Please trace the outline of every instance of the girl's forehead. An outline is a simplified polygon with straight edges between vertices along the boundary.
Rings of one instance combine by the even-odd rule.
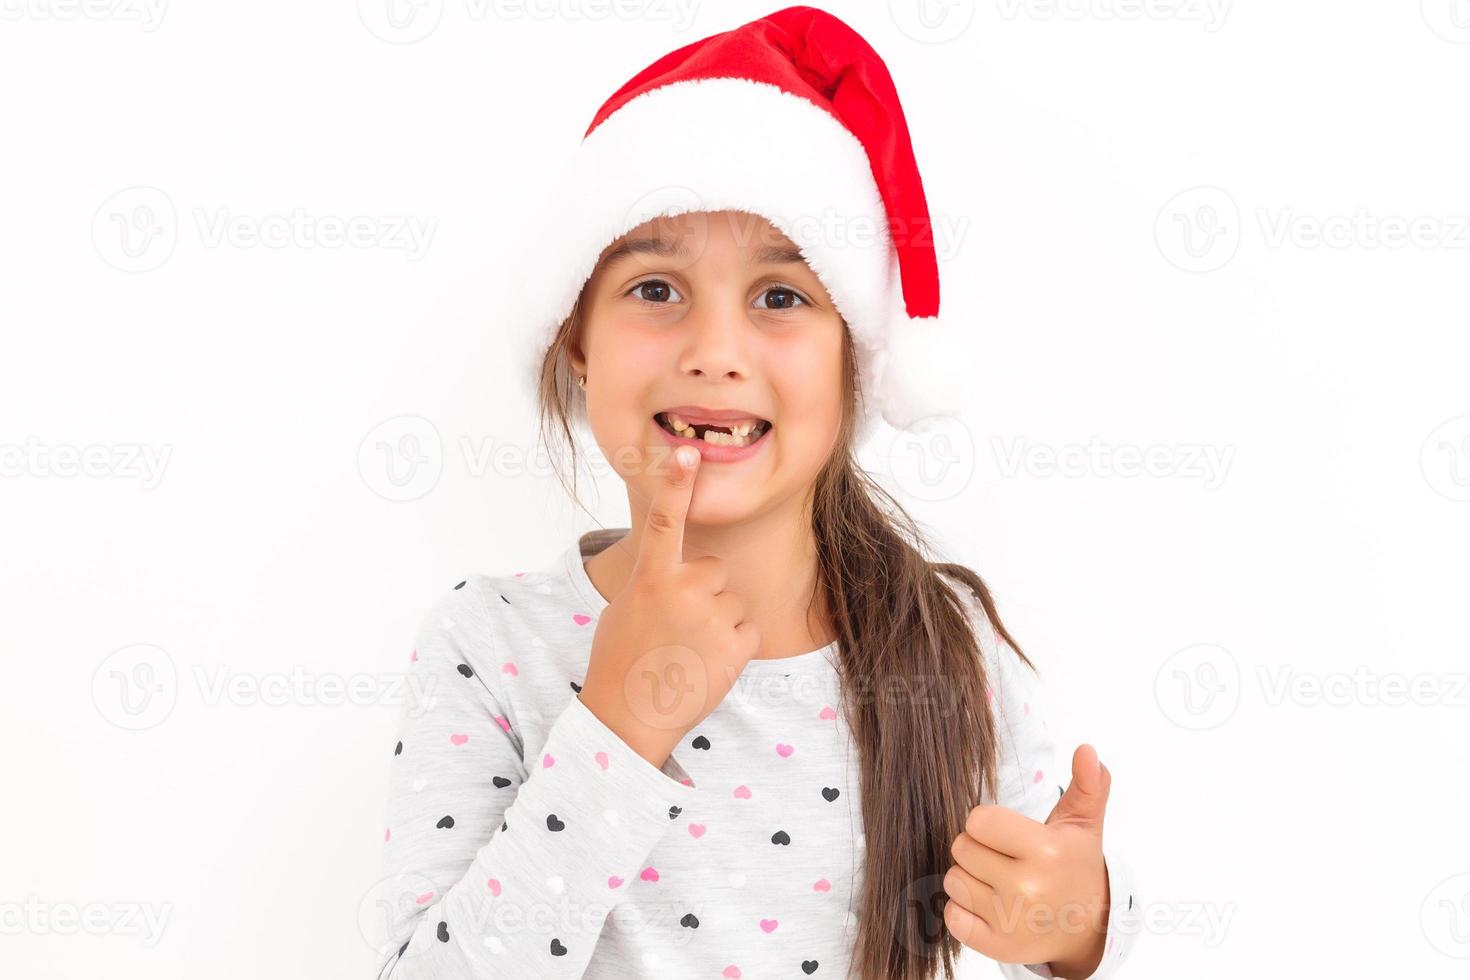
[[[613,244],[633,239],[652,238],[673,241],[681,241],[706,237],[719,237],[746,248],[759,249],[777,245],[792,249],[796,248],[792,240],[764,215],[742,210],[723,210],[719,211],[688,211],[673,215],[660,215],[630,229]]]

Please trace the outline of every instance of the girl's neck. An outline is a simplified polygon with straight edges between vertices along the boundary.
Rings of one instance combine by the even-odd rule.
[[[747,619],[756,625],[762,637],[757,659],[782,659],[819,649],[836,639],[824,600],[811,601],[816,582],[817,563],[809,515],[774,513],[747,523],[716,527],[687,524],[684,535],[685,560],[713,554],[724,560],[730,577],[725,588],[745,601]],[[610,601],[621,592],[631,575],[641,541],[643,518],[638,516],[628,533],[584,563],[589,577],[598,592]]]

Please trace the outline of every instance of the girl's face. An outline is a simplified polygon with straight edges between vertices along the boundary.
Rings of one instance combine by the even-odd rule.
[[[830,296],[790,240],[765,219],[743,211],[693,212],[646,222],[608,246],[584,291],[582,329],[568,351],[576,374],[587,376],[588,422],[602,451],[639,499],[649,500],[680,442],[694,442],[703,454],[687,519],[691,524],[720,525],[749,520],[803,497],[834,448],[842,415],[845,326]],[[714,441],[705,438],[706,422],[718,426]],[[756,427],[742,440],[738,434],[747,423]]]

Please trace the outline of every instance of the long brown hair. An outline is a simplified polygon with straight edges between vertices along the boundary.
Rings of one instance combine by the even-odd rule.
[[[844,324],[844,405],[837,445],[812,488],[812,525],[819,565],[812,603],[822,594],[836,630],[844,712],[860,754],[862,826],[866,840],[856,942],[849,975],[865,980],[931,980],[939,969],[951,980],[960,946],[943,924],[943,876],[953,862],[950,847],[982,792],[995,793],[996,738],[984,664],[967,604],[943,578],[953,577],[980,603],[991,624],[1025,663],[1030,664],[1000,620],[989,590],[979,575],[964,565],[930,561],[920,529],[899,503],[855,463],[853,443],[860,385],[852,339]],[[574,411],[586,411],[566,353],[581,332],[583,297],[579,298],[545,354],[539,384],[538,413],[542,442],[564,444],[574,464],[571,485],[558,466],[558,477],[576,501]]]

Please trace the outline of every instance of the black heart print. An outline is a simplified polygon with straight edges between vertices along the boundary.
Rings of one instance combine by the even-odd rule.
[[[550,945],[550,951],[553,956],[563,956],[568,952],[567,948],[556,938],[552,938]]]
[[[570,682],[571,689],[576,693],[580,694],[582,690],[582,686],[573,681],[574,682]]]
[[[454,818],[449,815],[445,815],[435,826],[440,829],[452,829],[455,823]]]
[[[814,974],[818,968],[818,961],[814,960],[807,960],[802,962],[801,968],[805,974],[810,975]]]
[[[466,583],[466,581],[462,581],[453,587],[456,590],[462,589]]]
[[[674,819],[682,813],[682,808],[676,805],[671,805],[668,814],[670,820]]]
[[[547,826],[550,831],[559,832],[565,829],[565,823],[557,818],[556,814],[549,814],[546,821]]]
[[[397,756],[401,755],[403,750],[403,745],[402,741],[398,741],[396,745],[394,755]]]
[[[829,802],[835,801],[839,797],[840,793],[839,789],[828,787],[824,787],[821,792],[824,799]]]
[[[444,943],[448,943],[450,937],[447,922],[439,921],[437,929],[437,936],[440,941]]]
[[[458,665],[457,669],[460,674],[466,678],[472,678],[474,671],[466,664],[462,663]]]
[[[503,820],[501,830],[506,832],[508,829],[508,823]]]
[[[680,921],[681,926],[688,928],[693,928],[697,929],[699,926],[699,920],[694,914],[688,913],[683,916]]]
[[[711,744],[707,737],[700,735],[693,740],[692,745],[693,748],[703,750],[708,750],[711,748]]]
[[[789,834],[783,830],[777,832],[772,836],[771,840],[773,844],[782,845],[789,845],[791,841]]]
[[[501,776],[495,776],[492,780],[493,785],[498,788],[504,788],[511,785],[511,780]]]

